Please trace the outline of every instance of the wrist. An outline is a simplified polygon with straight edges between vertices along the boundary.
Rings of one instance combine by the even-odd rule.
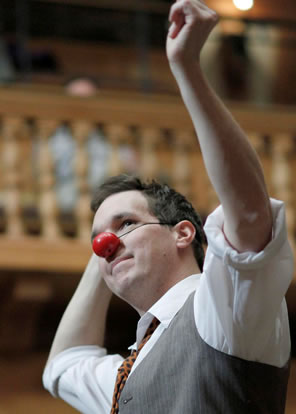
[[[201,68],[200,63],[195,61],[196,62],[188,62],[182,65],[173,63],[171,67],[172,72],[179,87],[180,92],[183,100],[187,101],[188,95],[191,96],[193,92],[197,96],[203,95],[203,94],[208,88],[208,83],[205,77]]]
[[[170,68],[177,82],[178,83],[184,80],[195,80],[199,78],[203,79],[203,75],[199,60],[183,60],[181,61],[171,61],[169,62]]]

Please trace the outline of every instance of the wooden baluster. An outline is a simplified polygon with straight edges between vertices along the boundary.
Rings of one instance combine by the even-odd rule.
[[[90,191],[88,183],[88,164],[89,162],[87,150],[87,141],[90,133],[93,127],[93,125],[87,122],[81,121],[77,121],[72,124],[72,131],[76,144],[76,151],[74,163],[74,168],[76,176],[76,180],[78,193],[78,199],[76,204],[75,211],[77,218],[77,236],[82,240],[88,242],[90,241],[91,214],[90,205]]]
[[[37,204],[36,193],[36,186],[34,180],[33,166],[35,162],[33,158],[33,150],[32,131],[27,122],[24,122],[21,129],[20,136],[20,143],[19,147],[21,152],[22,159],[27,161],[22,163],[22,171],[21,171],[23,179],[22,204],[25,207],[31,207]]]
[[[38,171],[39,169],[39,189],[40,193],[39,198],[39,204],[41,221],[42,235],[45,238],[52,239],[57,238],[60,234],[57,217],[58,212],[55,192],[54,187],[55,180],[54,171],[54,165],[49,146],[49,138],[53,133],[57,126],[57,122],[49,120],[40,120],[36,122],[37,134],[37,139],[39,142]]]
[[[177,190],[182,193],[186,197],[190,199],[192,198],[193,189],[192,178],[192,159],[193,143],[195,144],[196,139],[192,132],[180,130],[176,130],[178,131],[174,131],[174,160],[173,175],[174,185]]]
[[[108,176],[114,176],[119,174],[123,172],[124,168],[123,168],[121,159],[120,154],[120,146],[122,143],[127,141],[129,135],[129,131],[127,127],[119,125],[106,125],[105,132],[112,149],[109,161],[108,172]]]
[[[128,128],[125,132],[124,140],[121,144],[120,149],[120,164],[124,171],[128,174],[137,174],[140,166],[139,154],[138,143],[138,136],[136,130],[133,128]]]
[[[291,167],[291,156],[293,153],[293,141],[292,136],[283,133],[283,134],[272,135],[272,159],[273,163],[272,176],[272,180],[275,197],[284,201],[286,205],[286,216],[289,239],[295,251],[295,241],[294,237],[295,219],[294,198],[292,181],[293,177],[293,171]]]
[[[18,142],[20,129],[22,124],[22,120],[18,118],[14,118],[10,117],[3,120],[2,136],[3,140],[3,163],[4,175],[3,179],[4,193],[4,200],[5,212],[7,220],[7,232],[9,236],[14,237],[21,236],[23,233],[23,228],[21,216],[21,181],[22,179],[20,171],[20,167],[25,160],[21,159],[19,152]]]
[[[140,171],[141,176],[147,179],[154,179],[159,176],[161,176],[160,168],[158,161],[157,150],[163,138],[160,129],[150,128],[144,128],[140,130],[140,149],[142,164]]]

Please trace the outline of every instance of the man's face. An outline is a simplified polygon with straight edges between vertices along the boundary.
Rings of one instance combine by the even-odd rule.
[[[121,297],[134,306],[141,297],[149,302],[151,297],[152,303],[164,294],[170,286],[170,274],[173,270],[174,264],[174,258],[177,253],[174,231],[166,226],[155,224],[138,227],[145,223],[156,223],[160,221],[149,211],[147,199],[138,191],[133,190],[114,194],[107,198],[101,205],[95,215],[93,225],[93,235],[106,231],[120,235],[133,229],[136,229],[120,238],[121,242],[114,255],[108,258],[99,258],[99,264],[100,272],[110,289],[117,295]]]

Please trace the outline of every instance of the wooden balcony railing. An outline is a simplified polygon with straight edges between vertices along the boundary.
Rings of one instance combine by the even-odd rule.
[[[122,156],[122,146],[129,149],[139,175],[167,180],[177,189],[187,195],[204,217],[217,205],[217,198],[208,180],[190,119],[180,98],[172,96],[131,94],[106,91],[94,98],[69,97],[59,90],[51,91],[19,86],[0,88],[0,269],[82,272],[91,252],[89,237],[92,215],[89,208],[91,189],[88,179],[90,154],[87,150],[87,141],[91,130],[99,129],[111,147],[107,162],[106,175],[114,175],[131,169]],[[296,134],[296,108],[286,107],[259,107],[231,104],[230,110],[248,134],[261,159],[270,193],[274,197],[282,199],[286,202],[289,237],[294,248],[296,226],[295,219],[296,200],[294,196],[296,183],[294,177],[296,170],[295,140]],[[51,138],[60,125],[68,125],[75,148],[73,159],[73,178],[78,195],[70,210],[63,212],[57,199],[55,165],[50,145]]]

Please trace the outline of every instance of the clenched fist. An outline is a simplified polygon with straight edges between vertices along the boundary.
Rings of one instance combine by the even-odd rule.
[[[181,65],[199,61],[201,50],[213,28],[214,28],[218,21],[218,16],[216,12],[206,6],[204,2],[200,0],[177,0],[172,6],[170,10],[169,17],[170,26],[167,38],[167,56],[171,65]]]

